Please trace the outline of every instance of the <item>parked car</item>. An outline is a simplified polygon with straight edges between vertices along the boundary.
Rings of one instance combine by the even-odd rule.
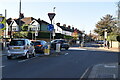
[[[56,44],[60,43],[58,44],[60,44],[60,49],[63,48],[66,50],[70,49],[69,48],[69,44],[66,40],[62,39],[54,39],[56,40],[52,40],[51,43],[51,49],[52,47],[55,51],[56,49]]]
[[[8,44],[8,53],[7,58],[10,59],[14,56],[19,56],[17,57],[22,56],[25,58],[29,58],[29,55],[35,56],[35,50],[33,45],[29,39],[12,39],[10,42],[9,46]]]
[[[44,50],[47,42],[43,40],[39,40],[35,41],[32,41],[34,45],[35,49],[35,52],[38,53],[44,53]]]
[[[96,43],[100,44],[104,44],[104,40],[97,40]]]

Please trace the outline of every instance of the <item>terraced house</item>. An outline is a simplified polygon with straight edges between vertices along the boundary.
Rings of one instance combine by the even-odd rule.
[[[36,19],[32,17],[24,17],[24,15],[20,15],[22,16],[19,18],[13,18],[15,19],[11,18],[7,19],[6,35],[7,38],[15,38],[20,37],[32,39],[42,39],[46,40],[44,39],[48,40],[50,37],[50,30],[49,32],[48,27],[49,23],[45,21],[40,19],[41,18]],[[79,38],[82,34],[82,32],[80,30],[76,29],[75,30],[73,26],[71,29],[71,26],[68,26],[68,27],[65,25],[61,26],[60,23],[56,23],[58,24],[54,24],[54,33],[55,31],[54,37],[55,39],[66,38],[70,39],[70,38],[74,37],[73,33],[75,32],[73,31],[77,31],[77,35],[80,35],[76,37]],[[20,35],[18,34],[19,32],[20,34]]]

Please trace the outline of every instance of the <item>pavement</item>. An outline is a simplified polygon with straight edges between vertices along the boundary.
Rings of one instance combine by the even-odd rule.
[[[106,46],[105,48],[103,47],[96,47],[98,48],[92,47],[79,47],[82,48],[95,50],[105,51],[116,52],[120,52],[120,49],[118,48],[109,48],[109,50]]]
[[[111,63],[109,64],[98,64],[93,67],[91,73],[90,71],[90,76],[89,74],[88,78],[104,78],[117,79],[118,77],[118,64],[116,63]]]

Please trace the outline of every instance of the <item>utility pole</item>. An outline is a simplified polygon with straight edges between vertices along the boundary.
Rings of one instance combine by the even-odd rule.
[[[5,48],[6,46],[6,31],[7,27],[5,30]],[[5,20],[7,16],[7,10],[5,8]],[[6,19],[5,21],[5,28],[6,26]]]
[[[120,0],[118,3],[118,21],[117,26],[120,27]]]
[[[55,28],[52,33],[53,33],[53,39],[54,41],[55,33]],[[55,17],[53,20],[53,25],[55,25]],[[56,7],[53,8],[53,13],[55,13],[55,11]],[[51,24],[52,24],[52,23],[51,22]]]
[[[20,0],[19,9],[19,35],[20,37],[21,25],[21,20],[20,22],[21,16],[21,0]]]

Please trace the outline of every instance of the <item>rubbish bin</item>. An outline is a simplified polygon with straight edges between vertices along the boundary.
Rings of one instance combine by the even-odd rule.
[[[46,45],[44,51],[44,55],[50,55],[50,45]]]
[[[60,52],[60,44],[58,42],[56,45],[56,52]]]

